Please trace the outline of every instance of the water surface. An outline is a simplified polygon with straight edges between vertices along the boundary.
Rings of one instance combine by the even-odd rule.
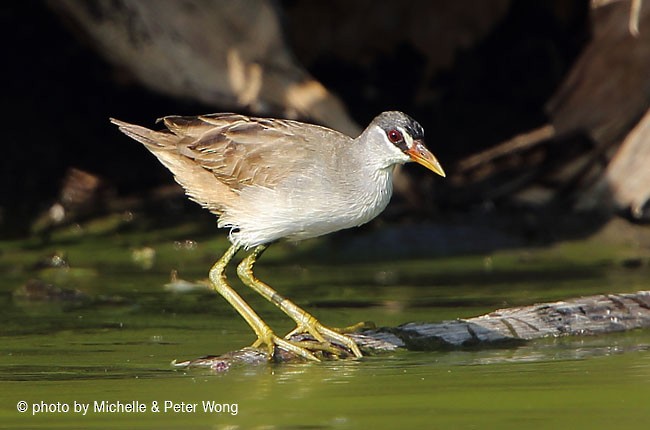
[[[227,246],[222,240],[196,239],[191,230],[180,229],[157,235],[120,234],[57,236],[47,245],[31,241],[2,243],[0,293],[0,427],[7,428],[264,428],[326,429],[459,428],[645,428],[650,417],[650,331],[642,330],[605,336],[540,340],[518,348],[447,351],[403,351],[356,360],[233,368],[222,374],[200,369],[175,370],[169,362],[235,350],[254,341],[251,332],[221,298],[207,291],[180,293],[166,290],[172,268],[191,283],[203,279],[213,259]],[[632,247],[599,246],[588,242],[559,243],[551,247],[503,251],[482,255],[375,261],[339,261],[331,257],[332,245],[319,250],[318,241],[299,247],[279,245],[260,262],[257,274],[328,324],[339,327],[367,319],[386,326],[412,321],[434,321],[479,315],[497,308],[606,292],[628,292],[650,288],[647,251]],[[31,277],[85,293],[84,299],[34,301],[13,295]],[[243,294],[278,332],[289,331],[293,326],[270,305],[243,289]],[[70,268],[51,268],[36,263],[55,252],[62,253]],[[126,404],[147,409],[143,412],[110,412]],[[29,409],[21,414],[16,408],[24,400]],[[140,258],[144,250],[155,255],[151,260]],[[81,405],[89,405],[85,417]],[[51,411],[35,413],[37,407]]]

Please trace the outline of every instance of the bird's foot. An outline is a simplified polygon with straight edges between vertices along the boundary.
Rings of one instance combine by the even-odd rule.
[[[267,345],[269,359],[273,359],[275,355],[275,348],[278,347],[305,359],[318,362],[321,360],[306,348],[297,344],[281,338],[271,332],[263,334],[265,336],[258,336],[258,339],[251,345],[255,348],[259,348],[263,345]]]
[[[353,355],[358,358],[363,356],[358,346],[354,340],[348,336],[342,333],[337,329],[332,329],[324,326],[319,322],[312,318],[310,321],[302,322],[293,330],[285,336],[285,339],[289,339],[296,335],[304,333],[309,335],[314,338],[317,342],[308,342],[311,344],[309,349],[316,349],[330,353],[336,357],[341,357],[342,353],[341,349],[336,347],[327,338],[350,350]],[[306,344],[308,341],[301,341],[300,344]]]

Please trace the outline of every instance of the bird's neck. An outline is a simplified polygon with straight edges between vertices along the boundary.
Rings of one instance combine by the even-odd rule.
[[[385,209],[389,202],[392,195],[393,187],[392,181],[394,166],[388,166],[390,167],[369,169],[365,174],[361,185],[363,190],[358,196],[362,196],[357,203],[359,207],[359,211],[363,213],[362,217],[364,223],[375,217]]]

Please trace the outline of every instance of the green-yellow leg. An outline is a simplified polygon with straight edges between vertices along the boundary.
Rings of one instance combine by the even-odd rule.
[[[252,288],[283,311],[287,315],[295,321],[298,326],[289,334],[302,333],[308,333],[318,341],[326,345],[330,345],[330,342],[325,339],[326,337],[347,346],[353,353],[357,357],[363,357],[356,343],[349,337],[336,331],[324,326],[313,316],[276,292],[275,290],[255,277],[253,273],[253,266],[257,259],[267,247],[267,245],[259,245],[246,257],[242,261],[238,266],[237,271],[239,276],[243,283]]]
[[[209,278],[214,289],[226,299],[245,320],[254,331],[258,338],[254,345],[256,347],[264,344],[268,347],[269,357],[273,357],[274,347],[278,346],[295,354],[310,360],[318,361],[320,360],[307,350],[275,335],[272,330],[246,302],[242,299],[240,295],[231,288],[226,281],[225,270],[228,264],[240,248],[238,245],[232,245],[220,259],[214,264],[209,273]]]

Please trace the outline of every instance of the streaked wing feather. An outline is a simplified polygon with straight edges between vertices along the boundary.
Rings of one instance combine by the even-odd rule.
[[[328,156],[335,152],[327,143],[340,144],[350,138],[335,131],[323,127],[286,120],[273,120],[226,113],[206,115],[195,117],[170,116],[161,118],[168,130],[155,131],[139,126],[111,119],[126,134],[142,143],[169,169],[191,198],[215,213],[220,214],[236,203],[238,192],[248,186],[272,188],[291,175],[304,175],[311,171],[314,162],[325,162]]]
[[[119,127],[122,132],[145,145],[159,160],[164,165],[173,173],[176,180],[183,187],[190,198],[216,214],[221,214],[231,201],[238,197],[227,185],[217,181],[212,173],[192,161],[192,159],[181,155],[178,150],[179,137],[167,130],[155,131],[136,125],[114,119],[110,120]]]
[[[238,190],[245,186],[253,185],[271,188],[294,171],[298,165],[306,162],[305,155],[309,152],[310,128],[322,128],[289,121],[254,118],[233,114],[214,114],[195,117],[164,117],[164,124],[180,138],[177,145],[179,153],[193,160],[204,168],[210,170],[221,182],[225,183],[233,189]]]

